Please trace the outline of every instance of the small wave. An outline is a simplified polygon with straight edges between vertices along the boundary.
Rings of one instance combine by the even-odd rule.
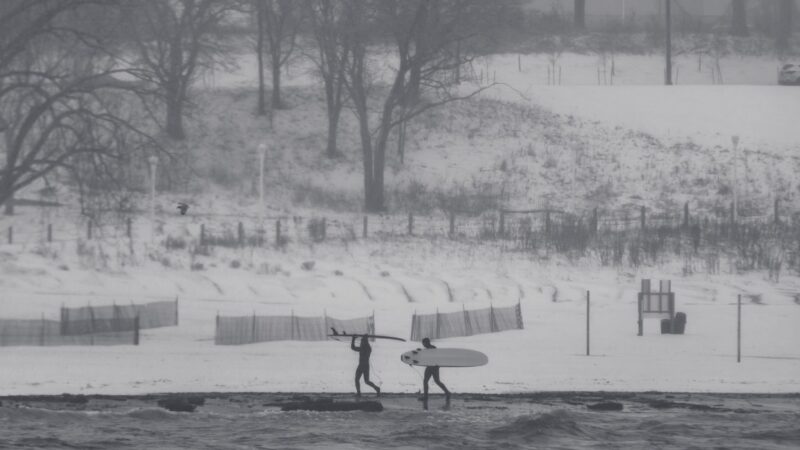
[[[512,423],[489,430],[489,434],[493,437],[500,437],[509,438],[513,437],[528,438],[550,435],[569,436],[578,437],[585,436],[586,432],[582,429],[576,420],[575,414],[565,410],[555,410],[550,412],[529,416],[518,417]]]
[[[24,406],[0,408],[0,419],[10,420],[33,421],[53,421],[56,423],[72,420],[84,420],[89,417],[101,414],[101,411],[89,410],[85,411],[77,410],[56,410],[36,407]]]
[[[138,408],[127,412],[123,415],[141,420],[150,420],[154,421],[171,420],[175,418],[178,413],[174,413],[160,408]]]

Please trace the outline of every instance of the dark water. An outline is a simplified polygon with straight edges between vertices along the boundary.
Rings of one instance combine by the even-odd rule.
[[[273,403],[290,400],[289,396],[254,394],[207,395],[205,404],[193,413],[174,413],[156,407],[156,398],[92,398],[84,403],[70,403],[52,399],[2,399],[0,410],[0,448],[5,449],[317,449],[515,449],[530,448],[553,449],[692,449],[800,449],[800,396],[651,394],[551,393],[519,396],[455,396],[450,410],[441,410],[441,396],[432,399],[430,412],[423,412],[416,396],[388,396],[381,399],[385,409],[379,413],[349,412],[281,412]],[[592,411],[586,406],[609,401],[621,403],[623,411]],[[351,397],[334,395],[335,401],[349,401]]]

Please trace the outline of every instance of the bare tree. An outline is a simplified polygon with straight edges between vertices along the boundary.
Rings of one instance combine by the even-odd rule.
[[[266,115],[265,85],[264,78],[264,50],[265,28],[265,6],[263,0],[254,0],[256,12],[256,24],[257,28],[256,49],[258,72],[258,81],[259,85],[257,109],[257,114],[262,116]]]
[[[477,89],[466,94],[458,94],[450,76],[457,65],[465,64],[465,60],[454,61],[451,51],[457,39],[451,26],[441,26],[436,29],[436,36],[429,35],[424,44],[417,47],[415,39],[428,22],[433,2],[429,0],[370,2],[366,0],[347,0],[346,5],[345,37],[352,51],[345,67],[345,81],[359,125],[364,171],[365,209],[369,211],[385,210],[384,177],[387,146],[390,133],[395,127],[431,109],[453,101],[471,97],[483,89]],[[370,36],[375,35],[378,30],[389,30],[394,43],[395,52],[392,70],[388,86],[379,86],[374,67],[377,56],[369,53],[378,46],[370,46]],[[370,105],[379,104],[377,111],[370,110]],[[377,123],[373,129],[370,121],[374,118]],[[416,96],[418,101],[409,101]]]
[[[337,153],[337,141],[338,125],[346,94],[344,82],[345,72],[345,63],[350,56],[349,41],[343,39],[343,3],[330,0],[307,0],[306,5],[308,12],[317,46],[317,54],[312,58],[322,79],[325,93],[328,123],[327,143],[325,153],[328,157],[335,157]]]
[[[788,48],[793,26],[793,20],[794,0],[780,0],[777,37],[777,47],[782,50]]]
[[[301,13],[301,3],[290,0],[256,0],[262,2],[258,10],[263,12],[267,42],[266,50],[269,54],[272,77],[272,94],[271,101],[273,109],[281,109],[287,106],[282,102],[280,93],[281,83],[281,70],[289,60],[294,52],[297,33],[300,25]]]
[[[165,131],[170,138],[181,140],[186,136],[183,123],[184,111],[189,95],[189,89],[202,70],[209,69],[216,64],[223,63],[227,54],[220,26],[236,4],[226,0],[149,0],[145,1],[129,0],[127,3],[132,21],[136,58],[133,64],[138,68],[135,72],[138,77],[157,86],[162,100],[166,108]]]
[[[585,30],[585,14],[586,0],[574,0],[574,27],[580,30]]]
[[[739,36],[745,36],[748,34],[747,19],[746,21],[747,14],[745,0],[732,0],[731,5],[732,11],[731,34]]]
[[[122,74],[129,75],[129,70],[119,68],[97,37],[69,25],[64,19],[66,13],[78,14],[89,3],[104,4],[100,2],[76,1],[21,0],[14,2],[4,2],[0,10],[0,58],[4,62],[0,68],[0,116],[5,117],[6,157],[0,172],[0,204],[10,205],[14,193],[61,168],[74,172],[78,159],[90,160],[103,166],[110,160],[127,156],[138,149],[152,148],[156,145],[138,125],[137,109],[131,105],[144,94],[139,84],[123,80]]]

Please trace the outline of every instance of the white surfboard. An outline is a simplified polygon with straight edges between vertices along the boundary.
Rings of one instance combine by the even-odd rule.
[[[487,355],[475,350],[455,348],[446,348],[426,349],[422,348],[403,353],[401,356],[401,361],[407,364],[421,366],[458,367],[472,367],[485,365],[489,362]]]

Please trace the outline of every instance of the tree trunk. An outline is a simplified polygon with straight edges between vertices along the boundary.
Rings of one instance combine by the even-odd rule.
[[[732,0],[732,13],[731,34],[738,36],[746,36],[748,33],[746,21],[746,15],[745,0]]]
[[[793,0],[780,0],[779,11],[779,19],[777,38],[777,47],[782,50],[787,50],[792,31],[793,21],[792,15],[794,7]]]
[[[404,165],[405,143],[406,132],[407,122],[405,121],[401,121],[398,125],[398,152],[400,159],[400,163]]]
[[[341,105],[331,110],[329,107],[328,116],[328,133],[326,151],[326,155],[331,158],[334,158],[337,154],[337,132],[339,119],[341,110]]]
[[[177,140],[182,140],[186,138],[182,121],[182,115],[183,103],[178,93],[168,93],[167,104],[166,129],[167,135],[171,138]]]
[[[671,37],[671,0],[665,0],[665,18],[666,22],[665,45],[665,85],[672,85],[672,60]]]
[[[173,139],[180,140],[185,139],[185,133],[183,128],[182,117],[183,102],[184,98],[182,94],[181,82],[183,57],[180,37],[178,34],[170,44],[170,53],[169,70],[170,78],[166,87],[166,104],[167,108],[166,125],[166,131],[168,136]]]
[[[283,109],[280,93],[280,79],[281,75],[280,70],[280,63],[273,58],[272,71],[272,88],[271,103],[273,109]]]
[[[10,131],[3,132],[3,130],[0,130],[0,137],[4,138],[0,143],[5,144],[6,154],[6,167],[8,174],[3,176],[0,180],[4,185],[0,187],[0,204],[4,204],[4,215],[14,215],[14,207],[13,203],[14,199],[13,186],[14,181],[11,175],[11,170],[14,163],[12,160]]]
[[[266,115],[265,89],[264,80],[264,54],[264,5],[263,0],[256,0],[257,4],[257,16],[258,26],[257,47],[258,73],[259,89],[257,111],[258,115],[262,116]]]
[[[576,29],[583,30],[585,29],[585,10],[586,0],[574,0],[574,25]]]

